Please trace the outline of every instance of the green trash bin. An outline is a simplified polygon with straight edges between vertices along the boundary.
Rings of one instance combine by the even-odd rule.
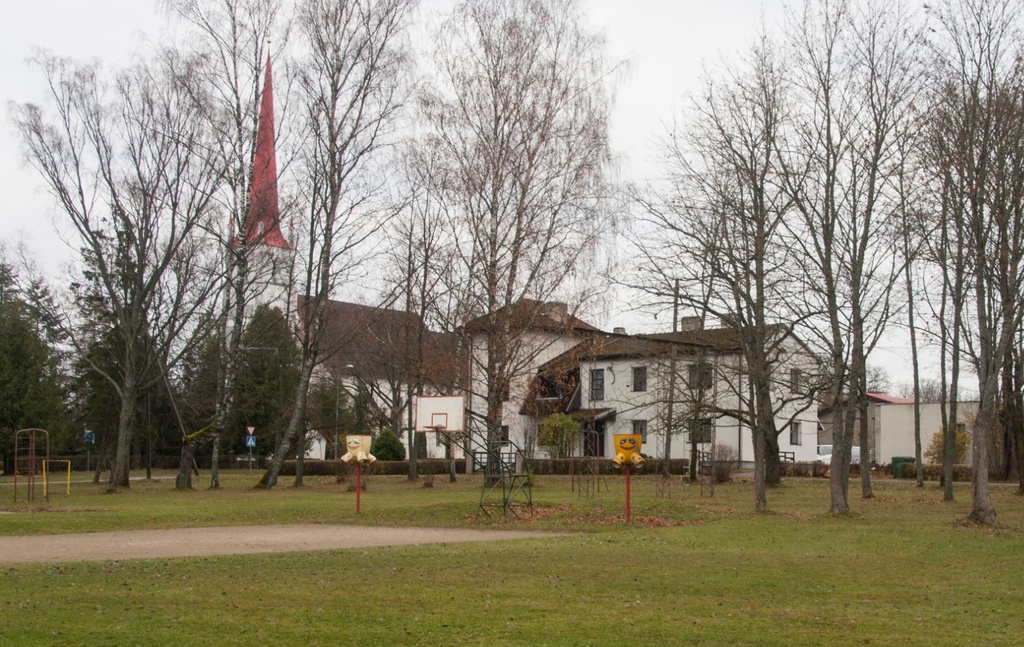
[[[915,463],[915,457],[892,457],[892,472],[894,478],[900,478],[900,465],[904,463]]]

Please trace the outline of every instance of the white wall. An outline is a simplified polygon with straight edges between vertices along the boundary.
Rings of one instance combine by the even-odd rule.
[[[615,420],[606,424],[604,447],[606,457],[612,456],[613,435],[633,433],[633,421],[637,419],[647,420],[648,436],[642,450],[646,455],[664,457],[664,439],[667,426],[667,395],[669,391],[668,359],[626,358],[584,362],[581,366],[582,399],[581,407],[586,409],[611,408],[616,411]],[[796,461],[813,462],[817,455],[817,421],[815,408],[804,402],[791,402],[783,407],[777,418],[780,452],[794,452]],[[746,376],[737,368],[739,356],[720,356],[710,360],[715,366],[714,402],[721,408],[740,410],[738,392],[744,393]],[[731,446],[737,451],[739,461],[749,463],[753,461],[753,443],[750,428],[729,417],[713,418],[715,443]],[[685,381],[693,359],[677,359],[676,400],[672,412],[679,428],[681,419],[688,418]],[[811,365],[794,342],[791,357],[780,363],[780,378],[776,390],[781,398],[791,399],[788,387],[789,368],[795,366],[808,370]],[[689,432],[673,434],[671,445],[671,458],[688,458],[690,451]],[[591,400],[591,369],[605,368],[605,396],[603,400]],[[632,390],[632,370],[633,366],[647,366],[647,391],[637,392]],[[793,415],[800,426],[799,443],[791,443],[788,421]],[[711,444],[698,444],[701,451],[710,451]]]
[[[877,461],[882,464],[891,463],[893,456],[915,457],[914,422],[914,404],[877,404],[872,407],[878,421],[876,438],[878,445]],[[920,407],[921,411],[921,435],[922,453],[927,449],[934,434],[941,432],[941,403],[922,403]],[[958,402],[958,422],[966,424],[968,430],[977,411],[977,402]]]
[[[503,404],[502,419],[504,424],[509,426],[509,439],[521,449],[526,447],[528,434],[535,437],[539,422],[528,416],[523,416],[519,414],[525,400],[530,383],[540,366],[576,346],[583,340],[579,337],[572,337],[537,331],[525,333],[520,341],[523,357],[515,362],[521,367],[512,377],[510,387],[510,399]],[[482,368],[487,364],[486,345],[480,337],[474,337],[471,351],[474,358],[471,369],[471,379],[472,391],[468,399],[470,409],[476,414],[482,416],[486,414],[486,377]],[[467,427],[471,423],[467,419]]]

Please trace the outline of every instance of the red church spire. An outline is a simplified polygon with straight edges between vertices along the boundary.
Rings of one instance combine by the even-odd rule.
[[[281,230],[277,184],[277,178],[271,61],[268,53],[265,74],[265,78],[258,124],[250,192],[250,212],[246,230],[246,239],[249,244],[261,243],[286,249],[290,247]]]

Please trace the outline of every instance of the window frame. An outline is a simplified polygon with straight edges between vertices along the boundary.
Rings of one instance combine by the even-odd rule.
[[[693,390],[707,391],[713,388],[714,384],[714,369],[712,363],[705,360],[701,360],[689,364],[688,369],[688,387]]]
[[[632,392],[647,392],[647,366],[632,366]]]
[[[648,435],[648,419],[632,419],[632,433],[641,435],[641,443],[646,443]]]
[[[688,434],[690,434],[689,441],[698,444],[709,444],[713,441],[714,422],[712,417],[696,417],[690,418]],[[698,434],[695,441],[693,439],[693,434]]]
[[[592,368],[590,371],[590,386],[589,393],[591,401],[603,401],[605,398],[605,368]]]

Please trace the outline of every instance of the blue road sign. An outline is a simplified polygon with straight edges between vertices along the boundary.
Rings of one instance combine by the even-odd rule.
[[[92,444],[96,443],[95,442],[95,438],[94,433],[89,432],[84,434],[84,442]]]
[[[246,439],[246,447],[251,448],[255,448],[256,446],[256,438],[253,436],[247,436]]]

